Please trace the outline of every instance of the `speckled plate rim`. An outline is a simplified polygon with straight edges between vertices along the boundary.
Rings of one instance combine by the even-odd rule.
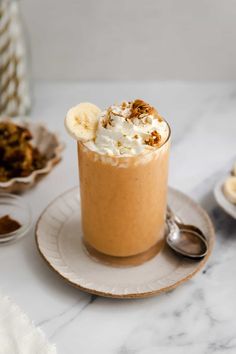
[[[79,284],[74,282],[66,277],[57,270],[50,262],[41,250],[39,242],[39,235],[38,233],[39,225],[43,217],[47,212],[49,208],[61,198],[65,195],[78,188],[79,187],[74,187],[66,191],[57,197],[51,202],[48,205],[43,211],[40,216],[36,224],[35,230],[35,234],[36,246],[40,254],[46,263],[60,278],[64,279],[66,283],[84,292],[103,297],[112,298],[124,299],[145,298],[151,297],[162,293],[170,291],[174,289],[185,282],[189,280],[197,273],[202,269],[208,260],[212,252],[214,246],[215,240],[215,230],[210,218],[204,209],[200,205],[185,194],[171,187],[168,189],[180,195],[192,205],[206,222],[208,226],[209,230],[209,251],[202,261],[199,262],[197,267],[193,271],[183,278],[175,283],[157,290],[125,294],[115,294],[85,287]]]
[[[236,205],[231,204],[227,199],[224,194],[223,189],[223,185],[227,177],[231,176],[229,175],[227,175],[219,181],[215,186],[214,191],[214,196],[217,203],[225,212],[233,218],[236,219]]]

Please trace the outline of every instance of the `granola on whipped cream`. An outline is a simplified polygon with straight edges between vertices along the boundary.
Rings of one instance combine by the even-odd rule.
[[[88,148],[99,153],[114,156],[129,156],[136,155],[151,149],[155,149],[160,147],[167,141],[169,134],[169,127],[165,120],[161,116],[154,107],[139,99],[137,99],[131,102],[124,101],[120,104],[115,104],[109,107],[100,113],[98,119],[98,125],[95,138],[85,143]]]

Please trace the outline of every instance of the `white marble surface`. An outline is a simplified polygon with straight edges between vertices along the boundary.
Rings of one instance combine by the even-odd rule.
[[[63,130],[63,116],[68,108],[79,101],[92,101],[101,106],[127,98],[141,97],[155,104],[171,124],[173,132],[170,177],[170,184],[200,201],[210,214],[216,228],[217,238],[215,249],[205,269],[197,275],[192,280],[173,291],[153,298],[140,300],[122,300],[106,299],[88,295],[77,290],[66,284],[48,268],[36,250],[33,230],[22,240],[16,243],[0,247],[0,290],[10,296],[44,330],[51,341],[56,343],[59,354],[95,353],[110,354],[173,354],[196,354],[227,353],[234,354],[236,350],[236,285],[235,280],[236,258],[236,223],[217,206],[212,195],[212,189],[215,183],[230,166],[236,156],[236,83],[185,83],[179,82],[147,83],[83,83],[39,82],[35,89],[35,104],[31,119],[45,121],[50,128],[59,132],[66,145],[63,161],[34,189],[24,195],[33,210],[34,221],[51,200],[59,194],[77,184],[76,153],[75,144]]]

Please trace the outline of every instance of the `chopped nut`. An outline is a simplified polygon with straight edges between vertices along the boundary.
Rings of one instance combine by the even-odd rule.
[[[155,108],[151,106],[147,103],[142,100],[138,99],[134,101],[132,105],[130,118],[139,117],[143,114],[148,115],[154,114],[156,112]]]
[[[147,139],[145,139],[145,144],[153,147],[157,147],[159,144],[161,140],[161,136],[156,130],[152,132],[150,137]]]
[[[111,111],[111,114],[114,116],[121,116],[121,113],[115,112],[116,111]]]
[[[102,126],[105,128],[107,128],[108,125],[111,125],[112,127],[112,115],[116,115],[112,112],[112,110],[110,106],[107,110],[107,113],[102,122]]]
[[[162,122],[164,120],[162,116],[156,111],[154,115],[155,118],[160,122]]]
[[[121,106],[123,110],[124,109],[127,107],[127,102],[123,101]]]
[[[102,126],[105,128],[107,128],[108,123],[107,119],[103,119],[102,122]]]

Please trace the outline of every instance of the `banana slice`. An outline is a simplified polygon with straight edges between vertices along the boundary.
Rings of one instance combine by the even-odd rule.
[[[98,122],[98,116],[101,111],[97,106],[91,103],[81,103],[76,106],[71,108],[68,112],[65,119],[65,126],[68,132],[71,136],[77,140],[83,141],[83,142],[91,140],[95,138]]]
[[[231,203],[236,204],[236,176],[230,176],[232,177],[228,177],[225,182],[223,188],[224,193],[226,197]]]

